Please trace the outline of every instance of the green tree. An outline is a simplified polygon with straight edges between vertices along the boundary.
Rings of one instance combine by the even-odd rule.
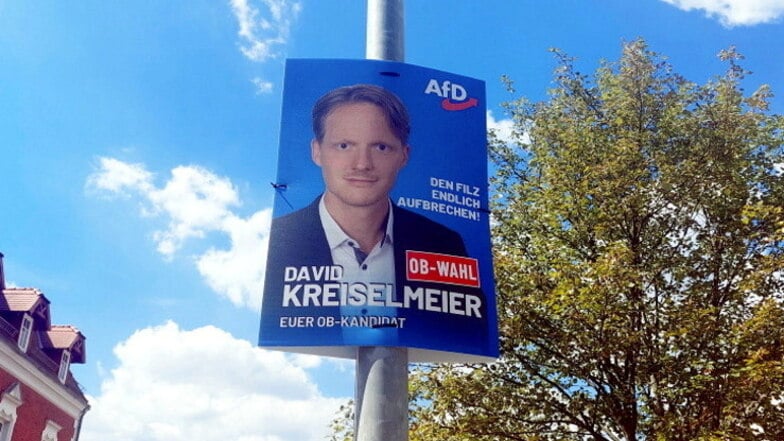
[[[354,428],[355,420],[354,403],[352,399],[348,403],[341,405],[330,424],[329,428],[331,432],[328,441],[353,441],[354,437]]]
[[[548,101],[532,104],[521,98],[506,104],[516,126],[515,143],[508,144],[491,136],[491,156],[497,168],[493,180],[493,234],[502,358],[494,364],[422,366],[412,374],[412,441],[525,440],[784,440],[784,119],[769,112],[770,91],[765,85],[747,96],[742,87],[748,73],[738,65],[742,58],[733,48],[719,53],[728,70],[702,85],[687,81],[640,39],[624,45],[619,62],[604,62],[592,77],[577,72],[571,58],[555,50],[558,66]]]

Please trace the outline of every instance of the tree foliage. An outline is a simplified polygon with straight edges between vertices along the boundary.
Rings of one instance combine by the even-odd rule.
[[[666,60],[640,40],[625,44],[619,62],[604,62],[592,77],[577,72],[571,58],[555,50],[558,66],[548,101],[532,104],[521,98],[507,103],[507,112],[514,119],[516,144],[491,137],[491,156],[495,164],[493,234],[502,358],[494,364],[421,366],[412,376],[412,441],[525,440],[784,440],[784,118],[769,112],[770,91],[765,85],[747,96],[742,87],[748,73],[739,64],[742,58],[733,48],[719,53],[728,70],[703,84],[692,83],[675,73]]]

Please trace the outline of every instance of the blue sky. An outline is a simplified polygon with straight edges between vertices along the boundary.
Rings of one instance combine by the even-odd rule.
[[[10,285],[38,287],[52,301],[53,323],[76,325],[87,337],[87,363],[72,368],[92,402],[81,440],[185,440],[306,441],[323,439],[333,413],[353,392],[353,366],[350,362],[261,351],[255,348],[267,232],[272,202],[284,61],[288,58],[364,58],[366,3],[362,0],[216,0],[109,2],[93,0],[74,2],[0,0],[0,251],[5,254],[5,274]],[[545,100],[555,62],[547,48],[558,47],[576,58],[579,70],[591,73],[602,59],[617,60],[622,42],[645,37],[651,49],[667,56],[678,73],[702,83],[725,69],[715,54],[734,44],[746,57],[743,65],[754,73],[744,83],[749,93],[763,83],[784,94],[783,0],[643,0],[481,1],[409,0],[405,6],[407,62],[486,80],[490,127],[506,127],[499,103],[510,98],[498,78],[505,74],[515,80],[518,93],[534,100]],[[776,96],[771,110],[782,114],[784,102]]]

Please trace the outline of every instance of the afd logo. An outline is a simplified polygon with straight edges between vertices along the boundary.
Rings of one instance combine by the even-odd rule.
[[[442,98],[441,106],[444,110],[451,111],[462,111],[478,105],[478,100],[475,98],[469,98],[465,88],[459,84],[451,82],[447,80],[440,83],[435,79],[430,79],[424,92],[426,94],[434,94]]]

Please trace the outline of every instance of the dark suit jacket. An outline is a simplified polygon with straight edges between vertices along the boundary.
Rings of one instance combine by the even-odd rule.
[[[267,276],[281,264],[288,265],[333,265],[330,249],[319,216],[319,197],[312,203],[303,209],[273,220],[271,232]],[[395,257],[395,265],[400,275],[405,267],[405,250],[413,250],[466,256],[465,246],[459,234],[423,216],[393,205],[393,230]],[[286,262],[274,261],[270,269],[270,260],[275,256]],[[400,281],[399,274],[396,281]]]
[[[262,342],[274,343],[265,338],[265,332],[278,333],[276,317],[297,314],[296,309],[280,307],[284,283],[284,269],[288,266],[333,266],[331,252],[319,216],[319,197],[307,207],[272,220],[263,301],[264,313],[260,334]],[[393,205],[393,219],[394,255],[396,274],[396,300],[402,300],[404,283],[410,286],[433,287],[440,289],[454,289],[454,287],[440,283],[406,281],[406,270],[405,251],[411,250],[462,256],[467,256],[464,242],[458,233],[417,213]],[[465,322],[448,314],[410,309],[405,311],[401,309],[398,314],[407,317],[406,325],[401,331],[416,333],[433,326],[432,320],[437,320],[445,332],[459,332],[459,328],[465,327]],[[481,289],[460,287],[459,291],[481,295]],[[322,309],[336,317],[340,315],[340,308],[332,307]],[[291,329],[286,332],[299,333],[313,332],[313,329]],[[338,328],[322,330],[325,337],[331,331],[341,331]],[[483,297],[482,316],[487,316]]]

